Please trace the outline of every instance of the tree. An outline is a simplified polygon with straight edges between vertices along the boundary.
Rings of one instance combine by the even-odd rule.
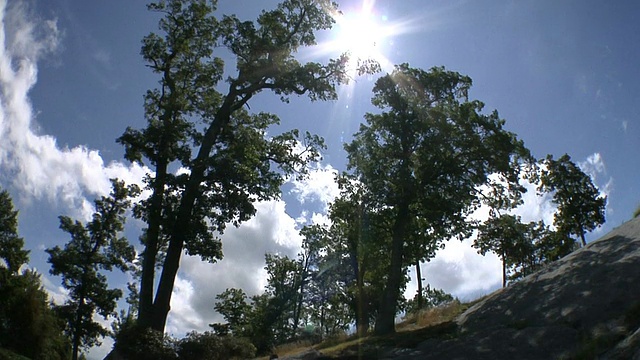
[[[388,212],[388,230],[391,235],[388,275],[375,326],[376,334],[395,332],[394,322],[404,271],[408,261],[416,261],[407,257],[407,242],[415,238],[410,235],[421,232],[425,235],[423,246],[433,246],[429,242],[439,242],[454,236],[467,237],[472,227],[466,221],[467,215],[479,205],[479,186],[488,183],[488,175],[496,173],[502,174],[509,182],[518,183],[518,168],[513,163],[513,159],[526,153],[524,147],[514,134],[503,129],[504,122],[495,111],[488,115],[480,114],[483,104],[479,101],[468,101],[468,93],[472,79],[441,68],[433,68],[429,72],[404,65],[396,66],[394,73],[379,78],[374,86],[372,103],[383,111],[378,114],[369,113],[365,115],[366,124],[361,125],[352,142],[345,146],[348,153],[348,165],[373,195],[373,207]]]
[[[3,189],[0,193],[0,300],[0,347],[30,358],[47,359],[68,359],[69,345],[64,336],[58,319],[50,307],[48,301],[48,297],[42,286],[39,274],[32,270],[20,271],[21,267],[27,263],[29,251],[24,250],[24,241],[18,234],[18,211],[14,210],[10,194]]]
[[[376,209],[372,204],[370,191],[352,175],[342,174],[337,180],[341,191],[340,196],[336,198],[330,206],[329,217],[332,222],[324,248],[325,256],[324,263],[325,271],[333,272],[342,277],[340,282],[342,297],[348,304],[354,318],[358,335],[363,336],[367,334],[374,316],[378,312],[379,302],[387,272],[388,261],[385,255],[389,249],[389,233],[384,225],[388,222],[386,210]]]
[[[242,289],[231,288],[216,296],[217,302],[214,307],[216,311],[222,315],[227,322],[226,324],[211,324],[210,326],[220,335],[225,335],[229,333],[237,337],[245,337],[250,336],[251,332],[250,325],[250,320],[252,308],[250,304],[247,303],[248,297]]]
[[[544,224],[532,222],[527,224],[522,223],[519,216],[504,214],[496,217],[491,217],[484,222],[479,228],[478,236],[474,241],[473,246],[478,249],[478,252],[483,255],[490,251],[498,255],[502,262],[502,286],[506,287],[510,271],[513,267],[521,269],[520,274],[528,273],[539,262],[535,259],[536,253],[536,245],[545,228]]]
[[[539,179],[538,191],[553,192],[553,202],[559,207],[554,217],[554,224],[559,232],[579,237],[583,246],[586,246],[585,232],[594,230],[605,222],[606,196],[602,196],[588,175],[583,172],[571,159],[569,155],[565,154],[556,161],[551,154],[541,161],[543,165]]]
[[[21,266],[28,262],[28,257],[29,251],[23,249],[24,245],[24,240],[18,236],[18,211],[13,209],[13,204],[10,195],[5,189],[0,192],[0,259],[4,260],[7,270],[13,274],[17,274]]]
[[[416,313],[423,309],[428,309],[436,307],[450,303],[454,301],[454,297],[450,294],[440,289],[432,288],[427,283],[427,287],[423,288],[422,295],[422,305],[418,301],[418,294],[411,300],[407,301],[407,306],[406,313]]]
[[[126,209],[130,206],[129,196],[134,196],[139,192],[135,186],[125,187],[123,182],[112,180],[112,193],[107,197],[102,197],[94,202],[96,210],[91,221],[85,225],[66,216],[60,216],[60,228],[71,235],[71,239],[62,250],[59,246],[45,250],[49,255],[48,261],[52,266],[50,274],[62,276],[62,286],[69,291],[69,300],[58,308],[58,313],[66,322],[66,331],[72,343],[72,359],[77,360],[80,348],[86,348],[99,344],[98,338],[108,335],[108,331],[92,319],[96,312],[106,319],[115,314],[116,302],[122,295],[121,289],[108,289],[107,277],[99,272],[105,270],[110,271],[115,267],[125,271],[135,256],[135,251],[125,238],[118,236],[124,227]]]
[[[159,89],[149,90],[145,96],[146,128],[141,130],[128,128],[118,141],[125,146],[125,157],[131,161],[145,163],[154,170],[145,181],[151,196],[135,205],[135,215],[148,224],[141,238],[143,245],[138,325],[163,332],[170,306],[170,300],[182,252],[200,256],[204,261],[215,262],[223,256],[218,234],[222,234],[227,224],[238,225],[255,214],[254,201],[278,198],[285,176],[304,171],[304,165],[319,156],[318,150],[323,147],[322,140],[309,134],[302,136],[295,130],[270,137],[266,135],[267,128],[280,120],[274,115],[265,113],[251,114],[247,111],[250,98],[263,91],[270,90],[286,102],[291,95],[308,95],[311,100],[326,100],[336,98],[335,85],[345,80],[346,56],[325,64],[313,63],[301,64],[294,56],[299,48],[315,45],[315,31],[329,28],[333,22],[331,12],[336,5],[327,0],[285,0],[274,10],[261,12],[256,22],[242,21],[233,16],[214,17],[215,1],[195,0],[166,0],[152,3],[149,8],[164,15],[159,24],[161,35],[151,34],[143,39],[142,55],[152,71],[161,77]],[[223,46],[236,58],[235,68],[225,72],[224,61],[213,52]],[[228,74],[226,94],[219,91],[224,74]],[[158,265],[161,273],[154,297],[155,271]],[[170,172],[172,166],[187,170],[177,174]]]

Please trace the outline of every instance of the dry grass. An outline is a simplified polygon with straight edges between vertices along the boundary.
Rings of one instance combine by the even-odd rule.
[[[468,309],[469,305],[460,303],[457,299],[450,303],[439,307],[422,310],[417,313],[407,315],[402,323],[397,324],[396,328],[398,332],[409,331],[437,325],[446,322],[453,321],[456,317],[467,309]]]
[[[284,344],[280,345],[275,348],[275,353],[281,356],[292,355],[297,354],[308,349],[312,348],[313,346],[312,342],[307,340],[302,340]]]
[[[308,342],[303,341],[282,345],[277,348],[276,352],[280,357],[298,354],[311,348],[321,351],[323,355],[330,357],[349,356],[361,356],[370,355],[370,351],[374,353],[379,346],[392,345],[411,348],[428,338],[448,338],[455,335],[457,327],[455,320],[458,316],[479,300],[469,303],[461,303],[457,300],[445,305],[420,311],[416,314],[410,314],[400,323],[395,326],[398,333],[383,337],[369,336],[360,339],[355,335],[349,335],[345,334],[328,339],[315,346]],[[265,357],[259,359],[269,359]]]

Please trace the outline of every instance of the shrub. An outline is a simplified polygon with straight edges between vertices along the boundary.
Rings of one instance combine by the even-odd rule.
[[[150,329],[141,329],[135,326],[132,326],[127,328],[123,328],[116,336],[116,341],[115,348],[118,354],[126,359],[145,360],[177,360],[178,358],[175,347],[175,340],[157,331]]]
[[[178,342],[177,349],[180,360],[216,360],[239,359],[254,358],[256,351],[256,347],[246,339],[229,336],[219,336],[211,332],[198,333],[196,332],[189,332],[187,336]]]

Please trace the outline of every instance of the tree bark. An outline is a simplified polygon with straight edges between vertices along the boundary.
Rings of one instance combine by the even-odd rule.
[[[506,261],[503,257],[502,262],[502,287],[505,288],[506,286],[507,281],[506,276],[507,276],[506,271]]]
[[[387,282],[384,289],[374,330],[377,335],[381,335],[390,334],[395,332],[395,321],[397,301],[400,294],[400,286],[402,282],[404,253],[404,241],[408,218],[409,211],[407,201],[397,207],[399,207],[394,226],[393,231],[391,251],[391,260],[389,269]]]
[[[423,305],[423,293],[422,278],[420,265],[420,261],[416,259],[416,263],[415,265],[416,269],[417,283],[418,288],[417,297],[417,308],[418,310],[422,309]]]
[[[141,280],[139,298],[139,302],[138,325],[144,328],[151,327],[151,324],[154,311],[153,300],[153,293],[155,274],[155,269],[158,247],[160,228],[160,224],[162,220],[162,200],[164,196],[165,179],[167,170],[167,165],[165,161],[159,161],[156,168],[156,177],[154,181],[154,187],[151,204],[151,212],[149,215],[149,226],[145,238],[145,249],[143,253]]]

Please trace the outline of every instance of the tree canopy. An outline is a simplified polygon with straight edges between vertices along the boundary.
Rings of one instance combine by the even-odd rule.
[[[411,244],[412,234],[421,233],[421,238],[414,237],[420,246],[429,246],[455,236],[466,237],[471,230],[466,216],[480,205],[479,186],[488,183],[489,174],[499,173],[509,182],[518,183],[518,167],[513,165],[516,158],[529,155],[520,140],[503,128],[504,122],[495,111],[488,115],[482,114],[483,102],[468,99],[471,78],[440,68],[433,68],[429,71],[411,68],[407,63],[396,67],[393,73],[379,78],[374,86],[372,103],[383,112],[365,114],[366,124],[361,125],[352,142],[345,146],[348,154],[349,166],[355,173],[358,179],[372,195],[372,206],[388,214],[388,230],[391,235],[390,260],[387,280],[376,323],[376,332],[382,334],[394,331],[394,322],[403,274],[408,254],[406,250]]]
[[[255,215],[254,201],[278,198],[285,176],[303,172],[307,162],[318,158],[323,142],[319,137],[292,130],[278,135],[266,136],[267,129],[280,121],[276,115],[264,113],[252,114],[247,110],[249,100],[261,91],[270,90],[286,102],[291,95],[306,95],[312,100],[335,99],[335,86],[345,80],[346,57],[330,60],[327,64],[299,62],[294,55],[300,48],[315,45],[315,31],[329,28],[333,22],[330,10],[336,5],[326,0],[285,0],[276,9],[261,12],[256,22],[242,21],[232,15],[214,17],[215,1],[195,0],[183,1],[171,0],[151,3],[148,9],[164,14],[159,24],[160,33],[147,36],[143,41],[142,54],[150,69],[161,77],[159,88],[148,91],[145,97],[146,128],[139,130],[128,128],[118,141],[125,146],[127,160],[147,163],[155,171],[145,179],[151,195],[135,205],[135,215],[149,225],[141,238],[144,247],[142,266],[138,325],[162,331],[166,322],[172,290],[183,250],[213,263],[222,257],[220,239],[215,234],[222,234],[228,223],[237,225]],[[221,45],[235,57],[235,69],[225,69],[224,61],[215,52]],[[159,264],[162,271],[154,298],[155,270]],[[168,170],[173,163],[187,170],[178,174]],[[228,74],[226,92],[221,91],[223,74]]]
[[[538,190],[553,193],[553,201],[558,207],[554,220],[554,224],[559,231],[569,236],[574,235],[580,239],[583,246],[586,245],[585,233],[593,230],[605,222],[606,196],[602,196],[592,181],[591,177],[583,172],[571,159],[569,155],[565,154],[556,160],[550,155],[541,161],[542,165]]]
[[[115,267],[126,271],[136,255],[134,249],[125,238],[119,235],[124,230],[125,212],[130,203],[129,198],[138,194],[138,189],[134,186],[127,188],[124,183],[114,180],[111,195],[95,201],[96,210],[91,221],[85,225],[66,216],[60,216],[60,228],[71,235],[71,240],[62,248],[56,246],[46,250],[51,264],[51,275],[61,275],[63,287],[69,291],[69,298],[66,303],[57,308],[60,317],[66,321],[66,331],[72,342],[72,360],[78,359],[80,348],[89,348],[100,343],[99,338],[108,335],[108,330],[93,319],[96,312],[106,319],[115,314],[116,302],[122,295],[121,289],[108,289],[107,277],[101,271],[110,271]]]

